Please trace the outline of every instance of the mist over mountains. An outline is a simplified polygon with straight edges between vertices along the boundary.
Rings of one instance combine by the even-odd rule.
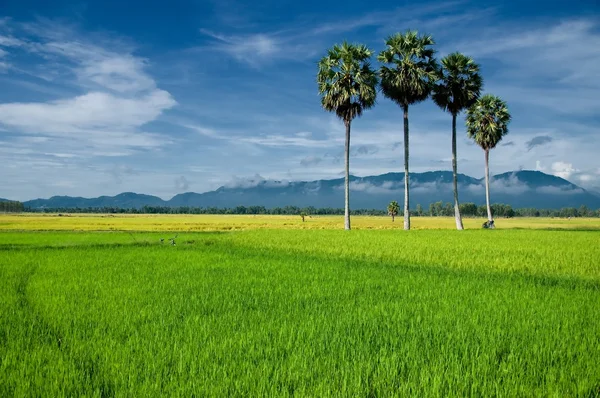
[[[210,192],[200,193],[190,192],[179,194],[167,201],[155,196],[127,192],[114,196],[103,196],[96,198],[88,198],[64,196],[55,196],[48,199],[37,199],[24,202],[25,206],[32,209],[55,208],[98,208],[103,207],[140,208],[144,206],[201,207],[264,206],[268,208],[290,206],[326,208],[343,208],[343,178],[311,181],[285,181],[267,180],[258,176],[253,179],[239,179]],[[491,198],[493,203],[509,204],[514,208],[533,207],[541,209],[554,209],[584,205],[595,209],[600,207],[600,194],[588,191],[562,178],[536,171],[517,171],[491,176]],[[383,175],[363,177],[350,176],[351,209],[384,209],[391,200],[404,201],[404,173],[388,173]],[[420,203],[424,208],[437,201],[452,202],[452,172],[448,171],[410,173],[411,195],[411,209]],[[483,179],[478,179],[462,174],[458,175],[460,203],[472,202],[479,205],[485,203],[485,187]]]

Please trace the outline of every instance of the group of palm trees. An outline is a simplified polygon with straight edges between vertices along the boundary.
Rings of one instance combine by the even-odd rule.
[[[452,162],[455,217],[457,229],[462,230],[463,226],[459,208],[457,179],[456,118],[463,110],[467,110],[467,133],[485,152],[485,167],[486,197],[489,221],[493,221],[489,198],[489,153],[508,131],[510,116],[505,102],[491,94],[481,95],[483,83],[478,66],[473,59],[458,52],[452,53],[441,59],[441,64],[435,59],[434,40],[430,35],[419,35],[417,31],[409,31],[389,36],[385,43],[386,47],[376,58],[382,64],[378,72],[369,63],[373,52],[364,45],[344,43],[340,45],[334,45],[319,62],[317,79],[322,108],[336,114],[344,123],[346,129],[345,146],[345,229],[350,230],[349,191],[349,163],[351,122],[366,110],[374,106],[379,85],[383,95],[400,106],[404,114],[404,166],[405,172],[404,229],[410,230],[409,193],[409,123],[408,114],[409,106],[426,100],[431,97],[435,104],[452,115]]]

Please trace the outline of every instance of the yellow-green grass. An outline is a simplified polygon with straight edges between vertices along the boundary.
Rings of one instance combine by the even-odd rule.
[[[304,222],[297,216],[251,215],[139,215],[61,214],[26,214],[22,215],[0,215],[0,230],[35,230],[94,231],[220,231],[262,229],[344,229],[343,216],[316,216],[306,217]],[[514,218],[496,220],[497,229],[577,229],[600,230],[600,218],[574,218],[570,220],[562,218]],[[394,223],[390,217],[352,216],[352,225],[353,229],[403,229],[402,219],[398,217]],[[412,217],[412,229],[455,229],[454,217]],[[480,229],[485,219],[479,218],[464,218],[464,224],[466,229]]]
[[[459,232],[449,230],[393,231],[285,230],[285,222],[302,227],[301,220],[281,217],[281,228],[220,233],[180,231],[174,247],[158,240],[175,236],[174,232],[152,232],[153,228],[178,229],[189,216],[126,217],[127,228],[151,230],[147,232],[0,232],[0,396],[496,396],[598,396],[600,386],[600,232],[591,230],[475,230]],[[193,216],[215,229],[228,220],[251,230],[253,217]],[[384,219],[355,217],[355,227],[362,221],[384,226]],[[85,229],[84,219],[96,222],[101,217],[73,217]],[[155,220],[155,224],[134,223],[130,220]]]

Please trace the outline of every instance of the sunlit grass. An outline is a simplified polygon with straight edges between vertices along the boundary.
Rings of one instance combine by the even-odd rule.
[[[222,231],[260,229],[344,229],[343,216],[308,216],[303,223],[299,216],[245,215],[101,215],[78,214],[74,215],[40,214],[25,214],[23,215],[0,215],[0,230],[65,230],[88,231],[113,231],[118,230],[141,231]],[[496,219],[497,229],[589,229],[600,230],[600,218],[574,218],[570,220],[557,218],[514,218],[512,219]],[[398,217],[394,223],[390,217],[360,216],[352,216],[352,225],[354,229],[403,229],[402,219]],[[455,229],[454,217],[412,217],[412,229]],[[466,229],[480,229],[485,219],[477,218],[464,218],[464,224]]]
[[[0,396],[553,396],[595,396],[600,386],[600,233],[595,231],[475,230],[469,231],[425,230],[420,231],[254,230],[223,233],[180,231],[174,247],[158,239],[173,237],[175,232],[152,232],[148,219],[174,230],[189,216],[117,218],[123,229],[145,226],[148,232],[0,232]],[[229,222],[252,226],[252,217],[197,218],[214,227]],[[356,226],[363,222],[384,223],[386,219],[354,218]],[[100,217],[71,218],[85,228],[85,220],[95,223]],[[280,223],[292,222],[302,227],[301,220],[280,217]]]

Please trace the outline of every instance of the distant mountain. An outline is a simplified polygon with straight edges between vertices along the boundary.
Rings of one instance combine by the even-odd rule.
[[[286,206],[343,207],[343,178],[328,180],[304,181],[279,181],[259,179],[241,181],[202,194],[191,192],[179,194],[167,201],[154,196],[131,193],[125,193],[112,197],[104,196],[92,199],[55,196],[49,199],[41,199],[25,202],[25,206],[33,208],[106,207],[140,208],[146,205],[151,206],[229,207],[258,205],[269,208]],[[536,171],[518,171],[496,175],[491,178],[491,188],[492,202],[509,204],[515,208],[525,207],[548,208],[577,207],[585,205],[591,208],[600,208],[600,195],[588,191],[559,177]],[[383,208],[392,200],[403,201],[404,189],[404,173],[388,173],[383,175],[363,177],[351,176],[351,207],[355,209],[362,208]],[[411,196],[411,209],[420,204],[426,208],[431,203],[439,201],[448,202],[453,201],[452,186],[452,174],[449,170],[410,174]],[[461,203],[470,202],[485,204],[484,180],[459,174],[459,196]]]
[[[151,206],[163,206],[167,203],[160,198],[155,196],[126,192],[113,197],[109,196],[103,196],[96,198],[90,198],[63,196],[54,196],[48,199],[37,199],[24,202],[25,207],[36,208],[88,208],[109,207],[132,208],[140,208],[146,205]]]

